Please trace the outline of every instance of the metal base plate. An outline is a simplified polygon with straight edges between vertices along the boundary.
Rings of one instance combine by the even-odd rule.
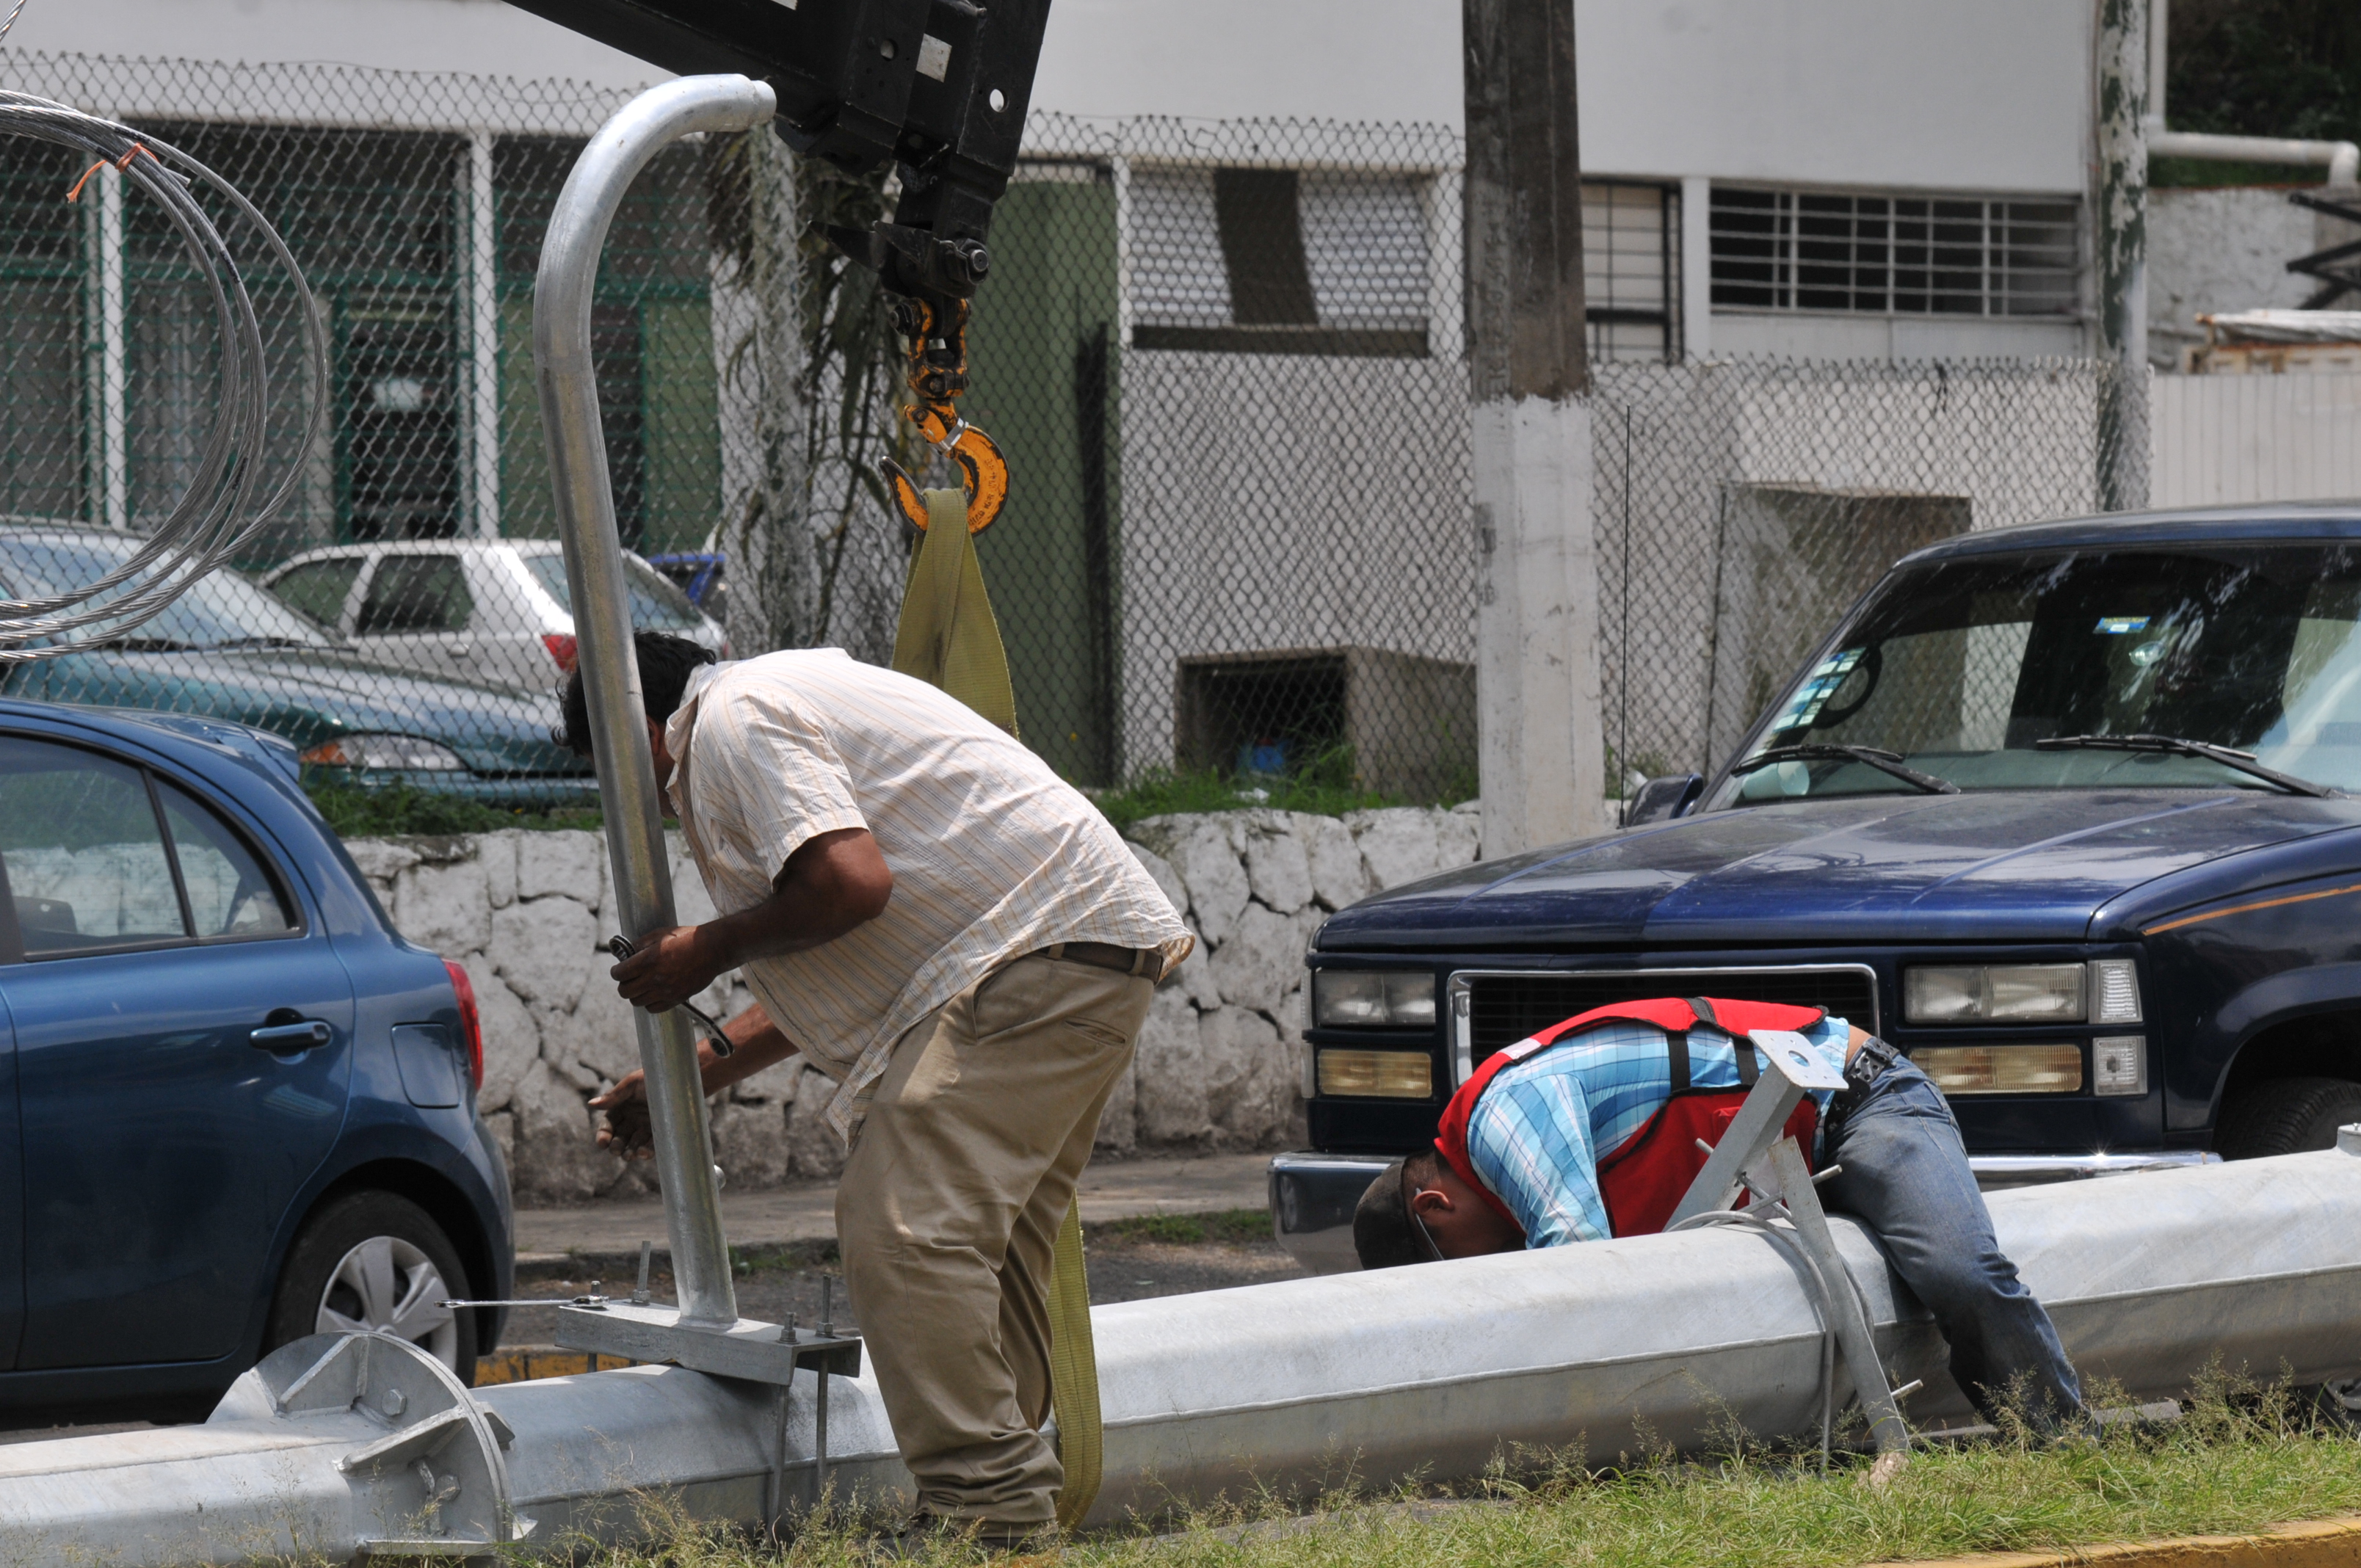
[[[717,1376],[785,1386],[798,1367],[856,1377],[862,1367],[862,1342],[856,1334],[822,1335],[810,1330],[785,1330],[777,1324],[741,1318],[732,1324],[682,1323],[675,1307],[611,1301],[600,1306],[562,1306],[554,1340],[562,1348],[609,1354],[645,1363],[671,1363]]]

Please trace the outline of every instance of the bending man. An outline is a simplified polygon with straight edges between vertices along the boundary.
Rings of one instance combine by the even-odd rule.
[[[2080,1409],[2079,1385],[2047,1313],[2001,1252],[1949,1106],[1926,1075],[1886,1044],[1815,1009],[1715,1000],[1659,999],[1600,1008],[1555,1026],[1491,1058],[1454,1094],[1434,1146],[1393,1164],[1372,1183],[1356,1208],[1354,1240],[1365,1268],[1572,1244],[1659,1230],[1705,1160],[1696,1137],[1735,1104],[1760,1068],[1751,1040],[1741,1065],[1731,1030],[1791,1029],[1846,1063],[1846,1091],[1807,1098],[1788,1124],[1809,1157],[1817,1129],[1824,1164],[1842,1167],[1820,1190],[1828,1207],[1855,1215],[1875,1234],[1897,1274],[1931,1312],[1950,1347],[1952,1377],[1987,1416],[2014,1396],[2044,1425]]]
[[[731,1025],[734,1052],[719,1062],[698,1047],[708,1094],[799,1051],[838,1085],[827,1118],[850,1146],[836,1207],[845,1276],[902,1455],[918,1484],[918,1529],[947,1523],[994,1545],[1016,1545],[1051,1522],[1063,1472],[1040,1428],[1050,1410],[1047,1292],[1054,1238],[1159,979],[1191,946],[1182,920],[1098,810],[1020,743],[934,686],[825,649],[782,652],[726,665],[686,641],[642,631],[635,640],[654,764],[719,916],[704,925],[634,934],[641,950],[611,970],[625,1000],[656,1012],[690,999],[730,969],[741,969],[760,1006]],[[635,1072],[594,1103],[610,1114],[600,1141],[626,1155],[646,1152],[644,1088]],[[589,720],[578,674],[565,690],[565,742],[589,755]]]

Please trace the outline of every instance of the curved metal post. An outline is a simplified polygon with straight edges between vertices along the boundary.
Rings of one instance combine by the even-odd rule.
[[[604,238],[631,179],[663,148],[690,133],[751,130],[765,126],[776,109],[772,87],[734,74],[683,78],[642,93],[600,128],[575,164],[549,222],[535,286],[534,352],[554,490],[597,756],[607,839],[624,933],[634,938],[675,922],[674,902],[629,618],[627,592],[590,348],[592,293]],[[680,1010],[653,1014],[633,1010],[652,1112],[655,1159],[665,1208],[681,1321],[733,1323],[737,1316],[692,1034]]]

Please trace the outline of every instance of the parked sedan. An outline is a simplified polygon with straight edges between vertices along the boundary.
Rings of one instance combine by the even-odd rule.
[[[506,1168],[475,1107],[483,1043],[466,971],[401,938],[298,785],[295,750],[272,735],[212,720],[0,700],[0,1418],[11,1423],[105,1413],[174,1420],[202,1413],[263,1353],[313,1332],[366,1327],[423,1345],[465,1380],[500,1334],[497,1310],[443,1307],[447,1299],[506,1297],[512,1277],[512,1216]]]
[[[202,580],[134,634],[0,673],[0,694],[53,701],[194,713],[251,724],[293,741],[308,763],[346,769],[361,784],[407,782],[440,792],[466,794],[496,804],[539,804],[591,798],[596,784],[583,762],[549,739],[557,713],[554,696],[445,677],[438,679],[375,660],[345,644],[232,571],[222,570]],[[0,593],[16,597],[58,593],[93,581],[126,559],[138,542],[111,532],[42,525],[0,527]]]
[[[368,656],[433,674],[451,674],[534,692],[547,691],[575,663],[575,626],[561,547],[554,541],[476,541],[439,540],[339,545],[306,552],[262,577],[263,585],[312,620],[348,639]],[[727,642],[719,624],[700,611],[678,586],[639,557],[626,553],[624,563],[633,625],[688,638],[726,654]]]

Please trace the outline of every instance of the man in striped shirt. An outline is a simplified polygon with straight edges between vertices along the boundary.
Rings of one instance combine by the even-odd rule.
[[[2080,1409],[2079,1383],[2045,1310],[2002,1253],[1947,1102],[1919,1068],[1842,1018],[1827,1017],[1801,1032],[1828,1058],[1848,1062],[1846,1091],[1818,1092],[1823,1166],[1841,1167],[1820,1190],[1828,1208],[1852,1213],[1877,1236],[1895,1271],[1934,1316],[1950,1347],[1953,1379],[1988,1415],[2014,1397],[2039,1421]],[[1647,1022],[1600,1023],[1505,1067],[1482,1086],[1466,1117],[1467,1165],[1506,1215],[1473,1190],[1433,1148],[1394,1163],[1372,1183],[1355,1217],[1356,1245],[1367,1268],[1601,1240],[1612,1234],[1599,1181],[1598,1163],[1639,1133],[1674,1096],[1666,1033]],[[1722,1028],[1701,1021],[1687,1031],[1690,1084],[1697,1090],[1735,1090],[1741,1083],[1734,1041]]]
[[[1017,1541],[1051,1522],[1063,1472],[1040,1428],[1050,1411],[1047,1293],[1052,1248],[1108,1098],[1128,1062],[1155,985],[1193,942],[1179,915],[1098,810],[1015,739],[932,685],[827,649],[785,652],[725,665],[686,641],[642,631],[635,640],[655,767],[717,911],[713,922],[633,935],[641,949],[611,970],[623,998],[655,1012],[685,1002],[737,968],[760,1005],[730,1025],[731,1055],[699,1054],[708,1094],[799,1052],[837,1084],[826,1118],[850,1146],[836,1207],[845,1275],[902,1454],[917,1484],[920,1524],[942,1521],[991,1542]],[[627,1156],[645,1152],[643,1088],[635,1073],[593,1102],[611,1118],[599,1141]],[[565,693],[566,740],[589,755],[588,709],[577,676]]]

